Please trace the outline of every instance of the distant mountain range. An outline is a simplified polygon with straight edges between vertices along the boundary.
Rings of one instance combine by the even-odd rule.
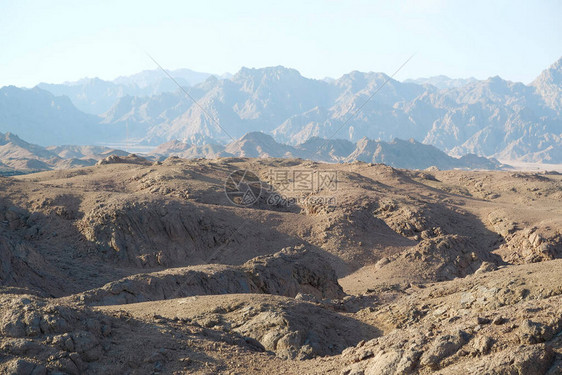
[[[118,99],[127,96],[150,96],[167,92],[172,92],[178,89],[177,85],[172,81],[160,70],[146,70],[130,76],[122,76],[112,81],[107,81],[96,78],[86,78],[78,81],[61,84],[40,83],[37,87],[48,91],[57,96],[63,95],[69,97],[76,107],[83,112],[97,115],[108,111]],[[179,84],[187,87],[195,85],[204,81],[212,75],[208,73],[198,72],[188,69],[178,69],[170,72]],[[229,78],[230,74],[223,74],[221,78]]]
[[[191,146],[204,146],[210,151],[235,140],[250,132],[258,131],[271,135],[277,143],[296,147],[315,137],[346,140],[353,144],[365,138],[387,142],[397,138],[411,138],[428,145],[432,145],[454,156],[473,154],[501,159],[535,162],[562,163],[562,58],[542,72],[530,85],[506,81],[497,76],[484,80],[456,80],[441,76],[411,81],[399,82],[381,73],[352,72],[334,80],[316,80],[303,77],[298,71],[280,66],[260,69],[243,68],[233,76],[218,78],[211,75],[184,70],[171,72],[199,103],[194,105],[162,72],[150,71],[108,82],[94,79],[61,85],[42,84],[29,90],[7,87],[0,89],[0,131],[16,133],[29,141],[43,145],[56,144],[82,144],[123,142],[156,145],[176,140]],[[385,86],[365,105],[366,100],[388,80]],[[81,108],[95,114],[87,114],[75,107]],[[70,99],[55,95],[67,94]]]
[[[153,161],[163,160],[171,156],[186,158],[247,157],[260,158],[270,157],[281,158],[299,158],[327,162],[346,162],[361,161],[369,163],[383,163],[397,168],[424,169],[432,166],[441,169],[463,168],[468,169],[498,169],[504,166],[497,161],[473,155],[460,158],[454,158],[432,146],[422,144],[413,140],[407,141],[396,139],[391,143],[362,139],[356,144],[343,140],[331,140],[312,138],[302,144],[295,146],[281,144],[275,141],[272,136],[259,132],[252,132],[226,145],[211,144],[203,145],[195,145],[177,141],[171,141],[160,145],[149,154],[141,156]],[[44,147],[29,143],[10,133],[0,134],[0,174],[7,175],[48,170],[90,166],[111,155],[124,156],[131,155],[125,151],[96,146],[54,146]]]
[[[171,141],[161,145],[151,152],[152,156],[162,159],[171,156],[187,158],[244,157],[261,158],[269,157],[280,158],[299,158],[327,162],[349,162],[360,161],[368,163],[383,163],[397,168],[418,169],[425,169],[431,167],[442,169],[462,168],[467,169],[499,169],[505,166],[494,159],[490,159],[473,155],[466,155],[460,158],[454,158],[433,146],[420,143],[412,139],[408,141],[395,139],[391,142],[375,141],[364,138],[355,144],[345,140],[328,140],[314,137],[301,144],[294,146],[283,144],[276,142],[272,136],[259,132],[251,132],[225,146],[219,145],[195,145],[178,141]]]
[[[82,167],[94,165],[98,161],[110,155],[126,156],[129,153],[119,150],[97,146],[56,146],[44,147],[26,142],[14,134],[8,133],[4,134],[0,132],[0,175],[7,175],[27,173],[56,169],[67,169],[77,167]]]
[[[426,78],[408,79],[403,82],[408,83],[413,83],[417,84],[422,85],[428,84],[436,87],[439,89],[445,89],[458,88],[477,81],[478,80],[472,77],[465,79],[454,79],[443,75]]]
[[[43,145],[56,144],[70,144],[74,143],[85,144],[104,137],[104,129],[99,126],[99,117],[80,112],[72,103],[68,97],[62,96],[55,96],[49,92],[38,88],[28,89],[22,89],[12,86],[0,88],[0,132],[11,132],[19,135],[30,142]]]

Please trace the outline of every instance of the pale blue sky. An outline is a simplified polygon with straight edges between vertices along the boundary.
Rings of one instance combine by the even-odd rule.
[[[474,76],[481,79],[496,75],[510,80],[528,82],[562,55],[562,1],[505,1],[458,1],[426,0],[380,1],[288,0],[272,2],[260,0],[208,1],[8,1],[0,0],[0,85],[32,86],[40,82],[60,82],[95,76],[106,79],[156,68],[143,52],[150,52],[166,69],[185,68],[213,73],[236,72],[241,66],[254,67],[281,65],[297,69],[305,76],[314,78],[337,77],[354,70],[392,73],[412,53],[417,52],[416,57],[396,76],[398,80],[441,74],[457,77]]]

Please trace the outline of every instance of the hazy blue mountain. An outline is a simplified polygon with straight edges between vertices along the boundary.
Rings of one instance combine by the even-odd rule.
[[[381,73],[369,73],[353,72],[343,76],[331,84],[336,90],[336,95],[333,95],[333,101],[322,106],[318,106],[308,111],[292,116],[281,124],[272,132],[277,140],[293,144],[303,143],[309,138],[314,136],[325,138],[342,138],[355,142],[363,137],[389,139],[405,134],[420,139],[426,132],[413,125],[406,114],[400,110],[399,106],[412,100],[426,91],[424,87],[418,85],[398,82]],[[382,86],[370,102],[369,98]],[[352,115],[357,112],[356,116]]]
[[[472,154],[464,156],[460,158],[455,158],[448,155],[434,146],[420,143],[413,139],[407,140],[394,139],[390,142],[375,141],[364,138],[357,142],[356,149],[344,160],[348,162],[353,161],[360,161],[374,163],[381,163],[399,168],[416,169],[424,169],[434,166],[440,169],[468,168],[473,169],[496,169],[500,167],[500,163],[493,159],[489,159]]]
[[[346,137],[344,133],[335,133],[349,115],[348,111],[358,107],[365,102],[373,91],[388,78],[383,74],[354,72],[341,78],[333,83],[302,77],[296,70],[280,67],[259,69],[244,68],[229,80],[220,80],[213,77],[189,90],[192,95],[212,118],[195,105],[182,93],[166,94],[140,99],[134,104],[130,98],[123,98],[116,103],[115,108],[105,115],[104,122],[113,124],[138,123],[142,132],[145,126],[154,126],[148,131],[146,140],[152,143],[159,143],[172,139],[182,139],[194,143],[204,143],[197,139],[201,136],[225,143],[231,140],[222,127],[235,139],[250,131],[262,131],[274,134],[276,139],[284,143],[299,144],[313,136],[328,137],[335,135],[339,138]],[[381,137],[381,126],[400,125],[392,107],[396,101],[411,100],[426,90],[422,86],[411,84],[403,84],[392,79],[380,92],[372,104],[381,125],[372,131],[371,116],[359,115],[348,124],[360,134],[367,132],[367,136]],[[146,116],[145,108],[153,102],[164,103],[161,112]],[[391,131],[383,131],[393,136],[403,134],[403,129],[397,128]],[[178,111],[184,111],[186,105],[188,110],[178,115]],[[121,116],[115,116],[113,112],[118,112]],[[351,140],[360,139],[352,135]]]
[[[541,154],[544,161],[562,162],[555,154],[548,151],[549,146],[555,149],[562,147],[562,119],[558,113],[550,108],[534,87],[503,80],[497,76],[487,80],[475,82],[460,88],[438,93],[424,98],[427,104],[432,103],[433,107],[443,110],[443,115],[434,120],[432,128],[424,139],[424,143],[429,143],[458,155],[472,153],[508,159],[518,159],[523,158],[528,161],[538,161],[537,153]]]
[[[532,86],[511,82],[495,77],[480,81],[470,79],[457,84],[450,84],[451,88],[441,89],[430,84],[401,83],[381,73],[352,72],[334,80],[314,80],[303,77],[295,70],[279,67],[259,69],[243,69],[228,80],[212,77],[190,89],[191,95],[196,98],[212,119],[198,106],[193,105],[181,92],[169,93],[135,100],[123,98],[104,119],[105,123],[121,126],[125,123],[138,128],[137,138],[145,134],[144,141],[155,144],[174,139],[181,139],[193,144],[227,143],[232,140],[222,129],[237,139],[247,132],[260,131],[273,135],[278,142],[294,145],[302,144],[312,137],[345,139],[354,143],[364,137],[386,141],[405,136],[433,145],[454,155],[462,155],[468,153],[512,159],[535,161],[544,159],[553,162],[562,162],[557,151],[561,147],[560,112],[560,61],[539,76]],[[117,110],[127,116],[116,116],[112,113]],[[370,101],[367,100],[386,82]],[[157,109],[149,113],[147,108]]]
[[[95,78],[90,79],[84,79],[76,82],[63,84],[57,84],[39,83],[37,87],[48,91],[57,96],[67,96],[77,108],[84,112],[92,114],[99,114],[108,110],[115,102],[117,98],[125,95],[127,88],[123,86],[112,84],[114,83]],[[133,94],[140,94],[140,92],[136,92]]]
[[[82,111],[91,114],[99,115],[108,111],[120,98],[128,96],[141,97],[147,97],[165,92],[169,92],[178,90],[178,86],[167,77],[160,77],[160,80],[149,86],[139,87],[134,84],[120,84],[95,78],[81,80],[73,83],[65,84],[52,84],[40,83],[37,87],[41,88],[59,96],[62,95],[69,97],[75,106]],[[178,83],[183,86],[188,86],[187,82],[178,78]]]
[[[328,140],[315,137],[302,144],[295,146],[288,145],[276,142],[272,136],[259,132],[250,132],[224,146],[218,145],[199,146],[175,140],[165,143],[156,148],[151,154],[160,158],[175,156],[191,158],[203,157],[207,158],[224,157],[246,157],[263,158],[267,157],[288,158],[300,158],[326,162],[347,162],[360,161],[370,163],[382,163],[399,168],[424,169],[433,166],[443,169],[463,168],[476,169],[497,169],[502,165],[495,160],[471,155],[467,155],[460,158],[454,158],[433,146],[420,143],[413,140],[407,141],[395,139],[391,142],[374,141],[364,138],[355,144],[344,140]]]
[[[145,132],[146,127],[150,127],[144,140],[155,145],[173,139],[178,139],[197,144],[205,144],[210,140],[226,143],[243,135],[248,132],[257,131],[272,132],[276,125],[284,121],[288,113],[298,113],[320,104],[328,103],[333,99],[330,95],[331,91],[335,92],[326,82],[304,78],[296,70],[278,67],[259,69],[242,69],[230,79],[218,79],[214,76],[210,77],[204,82],[189,89],[189,94],[197,100],[200,106],[194,105],[183,92],[167,93],[147,98],[121,98],[105,116],[103,122],[109,124],[138,124],[139,133]]]
[[[128,76],[121,76],[115,79],[112,83],[130,86],[135,86],[141,89],[149,87],[158,87],[162,82],[164,77],[167,82],[169,79],[160,69],[154,69],[152,70],[147,70]],[[184,85],[191,86],[197,84],[206,80],[211,74],[210,73],[198,72],[188,69],[169,70],[169,72],[179,83],[181,81]]]
[[[99,126],[99,118],[95,116],[86,114],[78,110],[66,96],[55,96],[49,92],[38,88],[28,89],[22,89],[12,86],[0,87],[0,132],[11,132],[17,134],[27,141],[41,145],[58,144],[88,144],[107,139],[113,129]]]
[[[162,144],[155,148],[150,154],[150,155],[160,159],[164,159],[170,156],[175,156],[183,158],[212,158],[234,156],[225,152],[225,146],[216,144],[196,145],[181,141],[173,140]]]
[[[356,146],[355,144],[349,141],[340,139],[327,139],[316,137],[311,137],[306,141],[294,147],[299,151],[300,158],[308,159],[338,162],[342,161],[350,155],[354,150]]]
[[[235,75],[222,78],[185,70],[174,72],[180,80],[185,79],[186,89],[198,104],[194,103],[159,71],[147,71],[109,83],[100,80],[80,81],[75,91],[67,93],[72,97],[84,99],[87,106],[106,106],[114,99],[112,107],[97,118],[78,112],[67,99],[56,98],[61,104],[52,108],[47,103],[55,99],[45,98],[40,106],[30,105],[33,90],[12,103],[0,115],[4,117],[0,130],[20,133],[18,126],[38,128],[38,118],[50,119],[44,123],[56,130],[68,122],[75,125],[62,141],[48,141],[48,143],[82,143],[84,138],[80,130],[87,124],[89,142],[107,139],[111,141],[157,145],[176,139],[192,146],[227,144],[249,133],[260,132],[273,136],[276,142],[302,149],[309,139],[343,139],[353,144],[364,138],[389,142],[396,138],[412,138],[422,143],[432,145],[454,156],[471,153],[483,156],[530,161],[561,163],[562,133],[562,61],[559,60],[543,72],[529,86],[495,77],[480,81],[469,79],[464,81],[433,77],[433,84],[428,81],[423,84],[396,81],[381,73],[352,72],[337,79],[316,80],[303,77],[298,71],[280,66],[258,69],[243,68]],[[29,138],[38,134],[24,129],[25,138],[45,144],[44,140]],[[50,121],[55,112],[67,120],[57,122]],[[0,105],[7,99],[1,96]],[[199,152],[196,146],[190,152]]]
[[[119,98],[126,96],[135,96],[142,97],[177,91],[178,87],[172,80],[159,69],[147,70],[128,76],[122,76],[112,81],[107,81],[97,78],[86,78],[78,81],[59,84],[40,83],[37,87],[47,90],[56,95],[63,95],[68,96],[76,107],[84,112],[98,115],[107,112]],[[180,85],[188,87],[202,82],[212,75],[208,73],[198,72],[188,69],[177,69],[169,72]],[[227,73],[224,77],[230,77]]]
[[[224,151],[229,154],[242,157],[275,157],[279,158],[290,157],[296,157],[295,152],[296,151],[293,147],[276,142],[272,136],[259,132],[251,132],[236,140],[230,143],[226,146]]]
[[[542,97],[545,103],[551,108],[558,112],[559,114],[562,109],[562,57],[547,69],[542,72],[531,84]]]
[[[404,80],[405,83],[412,83],[422,85],[428,84],[436,87],[439,89],[443,89],[458,88],[477,81],[476,79],[472,77],[464,79],[462,78],[450,78],[444,75],[435,76],[426,78],[408,79]]]

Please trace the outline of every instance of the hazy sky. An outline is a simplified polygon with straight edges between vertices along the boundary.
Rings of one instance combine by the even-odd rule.
[[[236,72],[241,66],[254,67],[281,65],[298,69],[304,76],[316,78],[338,77],[353,70],[391,73],[415,51],[417,56],[395,77],[399,80],[441,74],[456,77],[474,76],[481,79],[496,75],[510,80],[528,82],[562,55],[562,1],[512,1],[443,1],[439,0],[371,1],[299,0],[267,1],[261,0],[213,1],[209,0],[187,1],[10,1],[0,0],[0,85],[32,86],[40,82],[60,82],[95,76],[106,79],[156,68],[143,51],[148,52],[167,69],[184,68],[213,73]]]

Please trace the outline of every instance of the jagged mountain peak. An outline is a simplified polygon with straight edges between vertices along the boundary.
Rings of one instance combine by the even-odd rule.
[[[562,111],[562,56],[548,68],[543,71],[531,84],[542,97],[549,107],[555,110],[559,113]]]
[[[342,75],[339,79],[345,78],[354,79],[362,79],[370,77],[373,78],[373,77],[377,78],[386,79],[389,77],[387,74],[380,72],[375,72],[371,71],[365,72],[357,70],[354,70],[350,72]]]
[[[231,78],[231,82],[241,85],[242,91],[253,93],[259,92],[263,95],[269,95],[270,92],[294,89],[313,80],[303,77],[297,70],[280,66],[273,67],[257,68],[243,68]]]
[[[0,89],[0,132],[15,132],[24,139],[41,145],[77,143],[82,144],[90,142],[98,137],[99,131],[97,127],[99,118],[84,113],[76,109],[68,97],[54,95],[50,92],[37,87],[30,89],[25,89],[9,86]]]
[[[541,72],[541,74],[530,84],[536,86],[546,82],[555,83],[559,84],[562,83],[562,57],[555,62],[546,69]]]
[[[558,60],[553,63],[552,63],[550,67],[545,70],[550,71],[562,71],[562,55]]]
[[[180,153],[188,149],[193,146],[186,141],[182,141],[175,139],[164,143],[155,148],[151,153],[161,155],[174,155]]]
[[[0,131],[0,158],[3,164],[10,164],[12,160],[21,159],[43,159],[43,161],[57,158],[57,156],[42,147],[27,142],[23,140],[17,135],[11,132],[1,133]]]
[[[320,137],[316,136],[312,136],[302,143],[301,143],[297,146],[314,145],[323,145],[344,144],[353,144],[353,143],[347,140],[341,139],[327,139]]]
[[[355,84],[359,85],[364,84],[368,82],[383,82],[389,79],[390,77],[384,73],[376,72],[363,72],[355,70],[347,74],[345,74],[335,81],[336,84],[343,85]],[[391,78],[390,81],[394,81]]]
[[[278,143],[271,136],[261,132],[251,132],[232,142],[225,147],[225,152],[234,155],[245,157],[282,157],[290,155],[293,147]]]
[[[27,143],[20,138],[15,134],[11,132],[1,133],[0,131],[0,145],[4,145],[8,143],[20,144]]]
[[[164,73],[158,69],[153,69],[151,70],[145,70],[135,74],[127,76],[121,76],[115,79],[113,83],[117,84],[132,85],[142,89],[159,83],[160,81],[169,79]],[[199,72],[183,68],[181,69],[169,70],[169,72],[176,80],[183,81],[179,83],[189,85],[193,85],[201,82],[208,78],[211,74],[209,73]]]
[[[80,80],[74,82],[70,82],[70,84],[75,85],[85,84],[90,85],[101,84],[108,83],[108,82],[98,77],[87,77]]]
[[[264,132],[254,131],[256,132],[251,132],[247,133],[238,140],[240,141],[274,141],[274,138],[270,135],[263,133]]]
[[[393,144],[404,144],[408,143],[413,144],[421,144],[421,142],[419,142],[413,138],[405,139],[403,139],[395,137],[388,143]]]
[[[242,67],[232,78],[233,82],[242,79],[252,78],[256,79],[271,78],[281,79],[283,77],[303,77],[296,69],[289,68],[279,65],[275,66],[260,68],[254,68]]]

